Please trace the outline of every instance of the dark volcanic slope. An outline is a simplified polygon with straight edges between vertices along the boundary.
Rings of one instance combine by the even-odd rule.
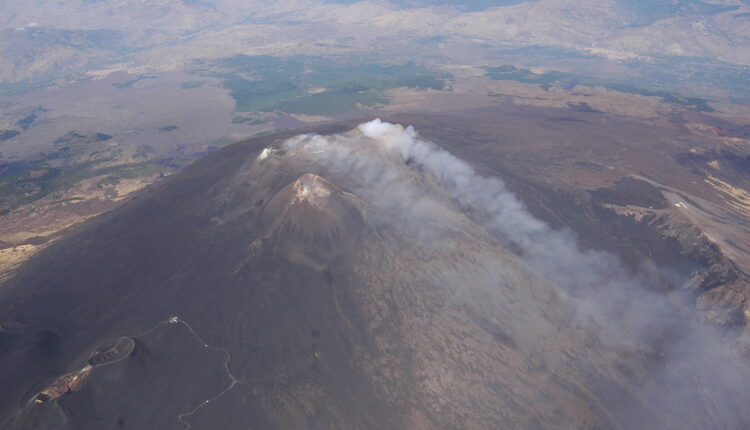
[[[747,373],[706,339],[677,307],[645,293],[643,298],[660,317],[639,325],[630,320],[643,314],[636,301],[619,302],[618,308],[601,307],[584,279],[567,270],[559,279],[539,266],[542,257],[572,256],[571,265],[610,260],[598,255],[578,253],[573,244],[553,254],[545,251],[548,238],[562,238],[537,220],[516,218],[526,211],[493,181],[476,177],[469,167],[397,126],[375,123],[337,136],[272,136],[237,144],[217,152],[44,250],[1,288],[0,378],[3,382],[0,411],[5,428],[138,429],[262,428],[419,429],[449,428],[556,429],[741,429],[748,423]],[[135,340],[130,357],[94,368],[81,384],[70,383],[71,392],[41,404],[33,398],[63,375],[84,368],[92,352],[104,350],[122,335]],[[638,286],[613,263],[591,279],[618,278],[621,286]],[[498,215],[484,202],[506,201]],[[576,292],[557,286],[581,280]],[[469,199],[456,190],[490,194]]]

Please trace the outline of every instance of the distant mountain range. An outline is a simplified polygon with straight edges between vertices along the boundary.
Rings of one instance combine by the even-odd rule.
[[[657,56],[697,57],[745,65],[750,64],[750,3],[745,0],[683,1],[620,0],[452,1],[448,0],[350,1],[319,1],[285,0],[269,4],[258,1],[219,0],[212,1],[158,0],[144,3],[121,0],[83,0],[61,3],[49,0],[32,2],[12,1],[0,11],[0,53],[4,60],[0,66],[0,81],[6,83],[51,79],[114,64],[152,67],[158,70],[175,70],[196,59],[239,54],[268,54],[282,56],[309,54],[329,55],[378,52],[386,43],[407,50],[410,44],[427,37],[438,37],[471,45],[485,58],[492,58],[494,48],[513,46],[546,46],[579,50],[606,57],[633,59]],[[463,52],[446,49],[440,51],[443,61],[460,60]]]

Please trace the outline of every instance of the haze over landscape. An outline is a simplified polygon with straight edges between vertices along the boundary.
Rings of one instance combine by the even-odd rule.
[[[0,375],[0,428],[14,429],[750,429],[750,83],[750,2],[746,0],[399,0],[387,1],[119,0],[6,1],[0,9]]]

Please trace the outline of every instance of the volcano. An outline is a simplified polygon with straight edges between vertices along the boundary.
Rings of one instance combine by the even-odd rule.
[[[741,429],[749,423],[750,377],[745,364],[665,292],[663,272],[636,273],[605,252],[579,250],[574,235],[553,228],[529,213],[499,179],[477,174],[472,166],[419,136],[413,128],[377,120],[256,138],[211,153],[188,168],[141,193],[117,209],[91,220],[30,260],[0,289],[0,366],[3,382],[0,409],[3,428],[14,429],[572,429]],[[71,382],[60,377],[79,374],[85,368],[85,380]]]

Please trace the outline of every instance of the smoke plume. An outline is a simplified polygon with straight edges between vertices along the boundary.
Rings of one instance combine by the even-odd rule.
[[[644,385],[643,397],[659,404],[659,408],[677,413],[707,399],[687,388],[686,377],[706,378],[699,383],[722,408],[730,410],[748,398],[748,373],[744,363],[738,363],[735,351],[720,341],[721,334],[692,320],[664,291],[664,277],[657,271],[634,273],[623,266],[616,257],[604,252],[579,249],[574,232],[566,229],[556,230],[530,214],[520,200],[497,178],[481,176],[468,164],[432,143],[420,138],[414,128],[376,120],[360,125],[351,132],[331,136],[303,135],[290,139],[272,151],[295,154],[334,174],[351,178],[353,191],[364,196],[376,206],[375,221],[405,223],[429,238],[435,233],[429,229],[431,219],[439,216],[440,204],[448,202],[479,223],[497,239],[515,250],[533,272],[557,288],[560,297],[573,311],[573,324],[585,324],[589,330],[595,331],[604,347],[646,357],[660,357],[653,375],[656,383]],[[268,162],[269,152],[265,150],[257,162]],[[740,412],[741,420],[750,420],[749,412]]]

